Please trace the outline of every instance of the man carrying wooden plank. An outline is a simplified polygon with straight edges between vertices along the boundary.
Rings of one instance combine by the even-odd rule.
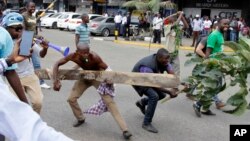
[[[116,121],[123,133],[123,137],[128,140],[132,135],[128,130],[128,129],[125,122],[120,113],[113,99],[114,95],[114,88],[113,83],[108,80],[103,81],[105,82],[100,82],[93,80],[80,79],[75,82],[70,95],[68,99],[68,101],[77,120],[76,124],[74,124],[74,128],[79,126],[85,122],[85,118],[81,109],[77,101],[78,98],[82,95],[85,90],[91,86],[93,86],[96,88],[102,99],[96,104],[89,109],[84,112],[85,113],[90,114],[99,115],[107,111],[111,113],[113,117]],[[69,61],[73,61],[83,69],[86,70],[95,70],[99,71],[104,70],[110,70],[110,69],[105,62],[101,59],[99,55],[94,52],[89,50],[89,48],[88,44],[80,43],[77,45],[77,49],[76,52],[69,54],[68,56],[61,59],[54,65],[53,74],[54,86],[54,90],[59,91],[61,87],[61,84],[59,78],[58,72],[59,66],[63,65]]]
[[[140,108],[141,112],[145,115],[144,120],[142,126],[142,128],[150,132],[154,133],[158,133],[158,130],[151,124],[157,104],[159,100],[163,99],[166,95],[166,93],[170,94],[170,97],[173,98],[177,96],[174,90],[172,91],[167,90],[167,89],[151,87],[139,86],[133,86],[134,88],[141,97],[145,94],[146,98],[143,98],[137,101],[136,104],[137,107]],[[157,51],[157,53],[146,57],[137,62],[132,71],[134,72],[147,73],[162,73],[166,72],[169,74],[174,74],[173,68],[169,61],[170,61],[170,55],[169,53],[166,49],[162,48]]]

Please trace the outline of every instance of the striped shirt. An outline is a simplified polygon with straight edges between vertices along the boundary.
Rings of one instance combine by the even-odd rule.
[[[90,34],[90,30],[88,26],[86,25],[88,24],[83,24],[79,25],[77,28],[76,26],[75,34],[78,34],[80,36],[79,41],[80,42],[84,43],[88,43],[89,45],[90,41],[89,34]]]

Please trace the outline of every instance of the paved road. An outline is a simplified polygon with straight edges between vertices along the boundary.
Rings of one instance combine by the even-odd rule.
[[[250,124],[249,118],[250,116],[250,112],[248,111],[242,116],[236,117],[238,116],[229,115],[215,109],[214,104],[211,109],[218,115],[211,117],[204,116],[201,118],[197,118],[192,108],[192,101],[188,100],[183,94],[174,99],[163,104],[159,104],[157,108],[153,123],[159,130],[158,134],[149,133],[141,128],[141,124],[143,120],[143,116],[134,104],[139,97],[130,85],[117,85],[116,90],[116,95],[115,100],[130,130],[134,134],[131,140],[136,141],[229,141],[229,124]],[[86,141],[115,141],[124,140],[119,129],[111,115],[108,112],[101,116],[97,116],[87,115],[86,123],[82,126],[78,128],[71,127],[75,119],[66,100],[73,84],[73,81],[62,81],[63,86],[60,92],[56,92],[52,90],[43,90],[44,96],[44,102],[41,116],[49,125],[64,133],[75,140]],[[141,58],[155,52],[156,48],[151,49],[150,51],[146,48],[113,43],[110,41],[105,41],[91,40],[91,49],[97,52],[114,70],[119,71],[129,72],[135,63]],[[73,32],[45,29],[40,33],[53,43],[62,46],[69,46],[72,52],[75,50],[74,40],[74,36]],[[97,102],[100,98],[94,88],[89,88],[79,100],[81,107],[88,107]],[[63,56],[55,51],[50,49],[46,58],[41,61],[44,68],[50,68],[56,60],[57,60]],[[181,75],[183,79],[191,73],[191,67],[184,67],[183,64],[187,58],[185,57],[186,51],[181,51]],[[221,97],[224,99],[230,95],[230,92],[235,91],[236,88],[231,88],[230,90],[223,93]],[[71,62],[62,68],[69,68],[74,65]],[[51,85],[50,81],[46,82]]]

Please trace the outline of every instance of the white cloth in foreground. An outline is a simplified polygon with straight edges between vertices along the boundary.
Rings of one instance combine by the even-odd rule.
[[[54,129],[50,127],[44,122],[42,120],[39,115],[35,112],[33,110],[28,104],[22,102],[13,95],[8,88],[8,87],[4,82],[0,76],[0,134],[4,135],[7,138],[11,141],[74,141],[63,134],[54,130]]]

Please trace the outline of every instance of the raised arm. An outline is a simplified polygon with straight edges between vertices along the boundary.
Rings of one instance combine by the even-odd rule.
[[[183,13],[184,12],[180,11],[176,13],[180,15],[179,16],[177,20],[176,19],[176,23],[175,21],[173,25],[179,25],[179,23],[183,16],[182,17]]]

